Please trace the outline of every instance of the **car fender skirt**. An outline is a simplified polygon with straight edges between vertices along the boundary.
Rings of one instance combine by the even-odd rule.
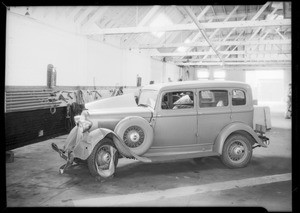
[[[213,148],[213,150],[221,155],[222,153],[223,145],[229,135],[237,131],[244,131],[251,135],[255,143],[256,143],[263,147],[267,147],[268,146],[261,141],[261,140],[251,127],[243,123],[239,122],[235,122],[233,123],[232,123],[223,128],[216,139]]]

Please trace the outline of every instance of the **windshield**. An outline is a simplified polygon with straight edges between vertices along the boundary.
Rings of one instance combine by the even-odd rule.
[[[154,109],[157,97],[158,91],[156,90],[142,90],[140,95],[138,105],[144,105],[152,107]]]

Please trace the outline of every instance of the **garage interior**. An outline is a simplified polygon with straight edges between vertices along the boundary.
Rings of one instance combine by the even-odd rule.
[[[6,175],[6,207],[40,206],[166,206],[247,206],[262,207],[270,211],[292,211],[291,112],[291,30],[291,2],[267,2],[260,5],[178,5],[87,6],[8,6],[6,17],[5,117]],[[268,119],[270,144],[268,148],[255,149],[249,167],[231,170],[222,165],[217,157],[211,157],[146,164],[130,159],[120,159],[116,173],[113,178],[102,183],[91,177],[86,167],[79,165],[66,173],[60,175],[58,169],[65,162],[50,148],[53,141],[62,147],[74,124],[73,117],[82,111],[82,105],[89,102],[127,93],[138,95],[140,89],[145,85],[169,82],[198,80],[238,81],[247,83],[251,86],[255,105],[267,107],[270,111]]]

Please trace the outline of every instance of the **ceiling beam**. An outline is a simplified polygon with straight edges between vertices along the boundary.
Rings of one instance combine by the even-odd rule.
[[[269,57],[263,58],[259,57],[255,58],[248,57],[246,58],[230,58],[224,59],[224,62],[265,62],[263,61],[279,63],[284,62],[291,62],[291,57],[288,58],[284,57],[273,59],[275,58],[267,58]],[[220,62],[218,61],[220,60],[216,59],[211,58],[213,59],[208,59],[201,61],[198,59],[186,59],[173,61],[173,63],[179,63],[188,62],[186,63],[193,62]]]
[[[185,10],[192,19],[197,26],[199,30],[202,34],[204,38],[210,46],[216,55],[219,57],[220,61],[222,61],[223,63],[223,61],[220,55],[213,45],[210,40],[206,34],[204,29],[202,25],[201,25],[197,19],[197,18],[193,12],[192,11],[190,7],[186,6],[184,8]]]
[[[270,4],[272,2],[266,2],[268,3],[264,4],[256,14],[257,15],[253,16],[251,20],[256,20],[264,11]]]
[[[276,33],[284,40],[287,40],[287,38],[280,33],[279,30],[280,29],[275,29]]]
[[[224,20],[223,22],[227,22],[230,18],[236,11],[239,7],[240,6],[236,6]],[[210,35],[209,39],[212,39],[215,35],[215,34],[219,32],[220,28],[216,28],[218,29],[215,29],[213,33]],[[208,55],[206,55],[202,58],[205,59],[206,59]],[[216,50],[217,50],[221,47],[217,47]]]
[[[241,65],[245,66],[246,65],[261,65],[266,66],[270,65],[274,66],[274,62],[225,62],[224,66],[229,65],[235,65],[233,66]],[[219,62],[199,62],[195,63],[174,63],[178,66],[219,66],[223,65]],[[275,64],[278,66],[287,65],[287,66],[291,66],[291,62],[283,62]]]
[[[155,5],[157,6],[152,6],[152,7],[149,11],[138,24],[137,26],[140,27],[140,26],[144,26],[154,15],[160,8],[160,6]]]
[[[239,7],[240,6],[236,6],[230,13],[223,21],[223,22],[227,22],[237,10]],[[209,37],[211,40],[215,35],[220,29],[221,28],[219,28],[215,29],[215,30]]]
[[[133,27],[115,28],[101,29],[88,32],[84,33],[87,34],[111,34],[109,35],[118,34],[126,34],[145,33],[158,32],[179,31],[183,31],[181,30],[190,31],[197,31],[198,27],[193,24],[178,24],[174,25],[161,27]],[[290,26],[291,24],[291,19],[284,19],[280,20],[274,20],[252,21],[232,21],[224,23],[224,22],[201,23],[203,29],[229,28],[240,28],[259,27],[263,27],[286,26]]]
[[[268,2],[262,6],[259,10],[251,19],[251,21],[255,21],[265,10],[270,4],[270,2]],[[251,40],[255,37],[258,32],[264,28],[262,27],[258,27],[256,30],[251,36],[248,40],[250,41]],[[276,11],[277,11],[278,7],[274,9],[271,14],[273,15]],[[238,46],[235,46],[234,49],[230,50],[233,51],[236,49],[237,49]],[[224,57],[227,58],[231,55],[229,53],[227,56]],[[227,50],[231,47],[229,45],[226,50]]]
[[[75,22],[75,23],[80,25],[85,18],[94,10],[95,10],[95,7],[91,6],[89,8],[88,6],[84,12],[83,10],[83,13],[79,16]]]
[[[275,44],[280,45],[278,44],[284,45],[284,44],[288,45],[291,44],[291,40],[289,39],[287,40],[267,40],[261,41],[257,40],[251,41],[214,41],[214,44],[217,45],[221,46],[236,45],[245,45],[264,44]],[[145,49],[149,49],[168,48],[187,47],[194,47],[209,46],[209,44],[205,41],[200,41],[202,42],[182,43],[173,43],[157,45],[141,45],[134,47],[132,46],[131,48]]]
[[[228,15],[228,13],[224,14],[220,14],[213,16],[215,15],[208,15],[208,14],[204,16],[199,19],[198,20],[202,22],[206,22],[206,21],[211,19],[216,20],[224,20]],[[238,18],[239,19],[245,16],[247,17],[247,20],[251,20],[252,17],[258,13],[256,12],[252,12],[248,13],[241,13],[233,14],[230,19],[234,19]],[[265,11],[261,14],[261,15],[265,16],[271,13]],[[282,12],[280,11],[278,11],[278,15],[282,14]]]
[[[173,41],[183,32],[178,31],[180,32],[174,33],[173,33],[167,36],[165,40],[163,38],[157,43],[165,43],[164,41],[170,40]],[[210,8],[212,6],[205,6],[205,7],[202,11],[201,7],[199,7],[201,11],[199,15],[197,16],[197,20],[199,20],[203,18],[203,16],[204,18],[206,13]],[[188,16],[184,16],[184,18],[182,22],[181,23],[181,24],[185,24],[190,22],[190,17]],[[176,6],[177,9],[181,11],[182,8],[183,13],[186,14],[185,9],[180,6]],[[199,36],[201,35],[200,31],[196,36],[199,34]],[[186,39],[190,37],[189,35],[188,37],[184,38]],[[209,22],[213,21],[211,20],[213,19],[209,20]],[[193,39],[192,40],[193,42]]]
[[[149,56],[156,57],[154,56],[159,57],[176,56],[174,57],[181,56],[196,56],[209,54],[210,55],[214,55],[216,54],[212,51],[207,51],[205,52],[179,52],[157,53],[153,53]],[[291,51],[286,50],[282,51],[278,51],[272,50],[274,51],[219,51],[220,54],[225,55],[229,54],[232,55],[238,55],[243,54],[241,55],[250,54],[287,54],[291,54]]]
[[[98,7],[97,11],[91,16],[87,22],[82,25],[82,31],[84,31],[84,32],[88,30],[91,25],[93,24],[103,16],[103,14],[110,8],[107,6],[100,6],[102,7]]]
[[[223,70],[227,70],[239,72],[242,70],[248,70],[246,71],[257,70],[266,70],[283,69],[291,69],[291,65],[287,64],[282,64],[284,65],[278,64],[279,65],[274,64],[262,65],[257,65],[253,64],[255,65],[227,65],[220,67],[220,65],[210,66],[212,68],[220,68]],[[199,65],[195,67],[202,66],[200,65]]]
[[[75,15],[83,8],[80,6],[74,6],[74,8],[71,12],[67,17],[70,21],[74,22],[74,19]]]

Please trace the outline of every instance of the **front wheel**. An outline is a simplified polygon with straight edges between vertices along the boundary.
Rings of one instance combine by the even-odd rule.
[[[97,177],[107,178],[111,177],[114,173],[118,163],[118,152],[112,140],[108,139],[109,138],[105,138],[99,142],[94,148],[91,154],[88,158],[87,161],[89,170],[92,175]]]
[[[245,136],[238,134],[233,134],[227,138],[223,147],[222,156],[221,155],[221,160],[227,167],[232,168],[241,168],[247,166],[251,159],[252,155],[252,146],[250,142]]]

